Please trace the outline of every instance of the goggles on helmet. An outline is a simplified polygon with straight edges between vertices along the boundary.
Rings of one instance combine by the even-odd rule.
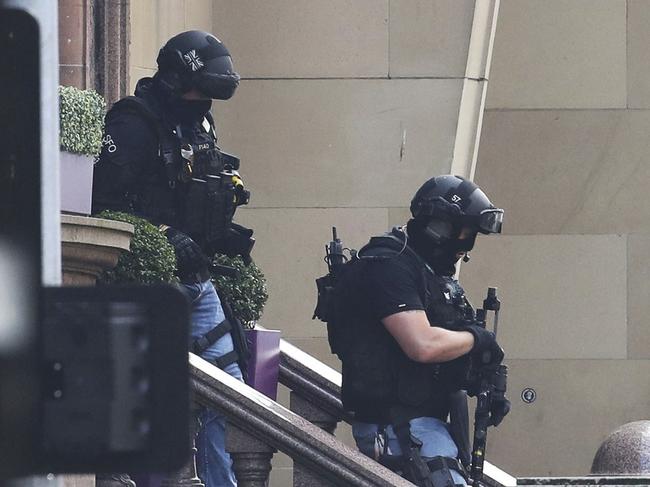
[[[231,98],[239,84],[240,77],[237,73],[223,74],[217,74],[205,73],[196,73],[193,77],[193,85],[203,94],[213,99],[226,100]]]
[[[476,218],[475,224],[479,232],[486,234],[493,233],[501,233],[504,210],[497,208],[489,208],[482,211]]]

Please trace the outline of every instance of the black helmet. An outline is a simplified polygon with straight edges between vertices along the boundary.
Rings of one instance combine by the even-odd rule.
[[[231,56],[222,42],[210,33],[195,30],[181,33],[173,37],[161,48],[157,59],[158,71],[157,78],[168,91],[175,95],[183,94],[195,88],[211,98],[216,99],[226,100],[232,97],[239,83],[240,76],[234,71]]]
[[[427,237],[437,244],[457,238],[462,228],[467,227],[484,234],[495,233],[501,233],[503,210],[495,207],[481,189],[474,183],[459,176],[449,175],[444,175],[430,179],[421,186],[411,201],[410,210],[415,221],[420,223]]]

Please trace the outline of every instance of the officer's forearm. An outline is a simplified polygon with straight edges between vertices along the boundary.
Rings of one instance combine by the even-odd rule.
[[[474,343],[474,339],[470,332],[460,331],[453,331],[437,327],[429,327],[430,331],[425,349],[421,356],[420,362],[431,363],[447,362],[453,360],[470,352]]]
[[[469,332],[461,331],[453,331],[431,325],[423,311],[398,312],[381,320],[385,327],[398,343],[400,347],[411,360],[424,363],[446,362],[466,354],[472,349],[474,342],[473,336]]]

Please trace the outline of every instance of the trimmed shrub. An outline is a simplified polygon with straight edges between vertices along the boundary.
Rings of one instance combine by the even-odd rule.
[[[125,222],[134,225],[134,234],[130,246],[130,252],[123,253],[119,258],[117,266],[113,269],[105,272],[99,277],[99,282],[107,284],[142,284],[169,283],[177,280],[174,274],[176,266],[176,260],[174,250],[165,237],[156,227],[144,219],[127,213],[104,211],[95,216],[100,218]]]
[[[60,143],[61,149],[72,153],[91,156],[97,156],[101,149],[106,104],[102,96],[91,90],[81,90],[75,87],[59,86],[60,132]]]
[[[237,270],[237,277],[231,277],[212,274],[212,281],[215,286],[232,307],[233,312],[241,321],[246,328],[252,329],[261,315],[268,298],[265,276],[253,261],[247,267],[240,257],[231,258],[224,255],[216,255],[213,263],[232,267]]]

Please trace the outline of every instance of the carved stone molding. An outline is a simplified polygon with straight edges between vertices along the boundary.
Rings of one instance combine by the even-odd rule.
[[[80,285],[93,286],[102,271],[113,268],[116,264],[121,253],[129,250],[130,242],[133,232],[133,226],[126,223],[94,218],[63,214],[61,218],[62,257],[63,285]]]

